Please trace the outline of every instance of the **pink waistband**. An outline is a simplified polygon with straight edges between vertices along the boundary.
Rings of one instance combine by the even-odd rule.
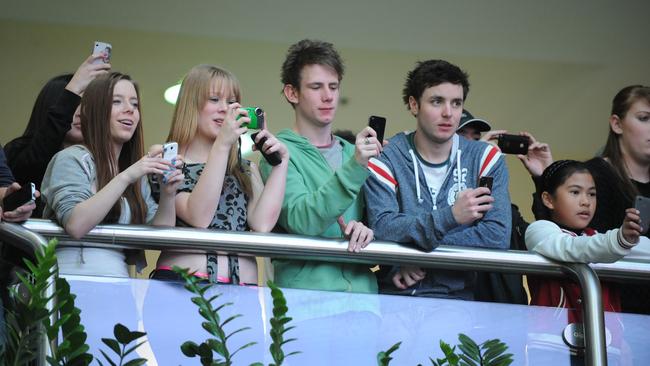
[[[194,276],[205,279],[209,279],[209,277],[208,273],[202,272],[198,272],[198,271],[193,273]],[[172,267],[171,266],[167,266],[161,265],[156,268],[156,270],[162,270],[173,271]],[[230,282],[230,279],[225,277],[219,276],[217,281],[228,283]]]

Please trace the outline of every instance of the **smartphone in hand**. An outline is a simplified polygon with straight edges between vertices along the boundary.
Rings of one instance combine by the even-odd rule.
[[[478,183],[478,187],[486,187],[492,191],[493,179],[493,177],[489,176],[483,176],[479,178]]]
[[[643,234],[647,233],[650,226],[650,198],[642,196],[636,196],[635,201],[635,207],[640,213],[641,229],[641,233]]]
[[[383,145],[384,137],[386,121],[386,118],[377,116],[370,116],[368,126],[370,127],[376,132],[377,136],[377,139],[381,145],[382,143]]]
[[[104,57],[100,59],[95,60],[94,62],[95,64],[103,62],[104,63],[110,63],[111,54],[112,52],[112,48],[111,44],[104,42],[96,41],[94,42],[93,53],[91,54],[95,55],[99,54],[104,53]]]
[[[164,159],[171,162],[171,161],[177,157],[178,153],[178,144],[175,142],[168,142],[163,145],[163,159]]]
[[[270,165],[275,166],[279,165],[282,161],[280,155],[277,151],[272,153],[268,154],[263,151],[263,146],[267,139],[266,137],[261,138],[259,142],[255,142],[257,136],[259,132],[255,132],[250,136],[257,149],[263,156]]]
[[[24,183],[18,191],[15,191],[8,195],[2,200],[3,204],[3,209],[8,212],[13,211],[19,207],[29,203],[34,202],[36,198],[35,194],[36,190],[34,183]]]
[[[498,140],[497,144],[502,153],[508,154],[527,155],[530,142],[527,136],[504,134],[498,136]]]

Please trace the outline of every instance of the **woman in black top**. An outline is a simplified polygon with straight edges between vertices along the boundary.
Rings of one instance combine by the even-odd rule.
[[[79,67],[74,74],[66,74],[55,77],[47,82],[43,87],[36,100],[27,126],[22,136],[11,141],[5,147],[8,164],[17,182],[22,185],[30,182],[35,184],[39,190],[47,166],[53,155],[67,146],[83,142],[79,121],[79,113],[78,108],[82,94],[88,84],[99,75],[106,74],[110,69],[110,64],[94,61],[103,58],[102,54],[89,56]],[[40,217],[42,212],[42,206],[39,199],[33,216]]]
[[[587,163],[594,177],[597,188],[597,209],[590,226],[600,232],[619,227],[622,223],[626,208],[634,207],[634,198],[638,195],[650,197],[650,86],[634,85],[621,89],[613,99],[611,115],[609,119],[609,135],[602,156],[591,159]],[[650,314],[650,283],[627,283],[622,285],[622,308],[624,312]]]
[[[601,232],[620,227],[623,221],[626,209],[634,206],[634,198],[638,195],[650,197],[650,87],[639,85],[633,85],[621,89],[613,99],[611,115],[609,119],[609,132],[607,141],[602,154],[586,162],[596,184],[597,204],[596,211],[589,227]],[[621,283],[622,308],[623,312],[650,314],[650,283]],[[541,209],[539,197],[539,187],[536,180],[537,192],[534,196],[533,211],[537,219]]]

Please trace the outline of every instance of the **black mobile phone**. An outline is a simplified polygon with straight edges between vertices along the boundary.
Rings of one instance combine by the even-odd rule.
[[[493,179],[493,177],[489,176],[483,176],[479,178],[478,183],[478,187],[486,187],[492,191]]]
[[[377,135],[377,140],[381,143],[379,144],[383,144],[384,138],[385,128],[386,122],[386,118],[377,116],[370,116],[368,125],[375,131]]]
[[[258,142],[254,142],[259,132],[256,132],[250,136],[258,150],[260,152],[270,165],[275,166],[282,162],[280,155],[277,151],[270,154],[266,154],[263,150],[263,146],[267,139],[268,138],[264,137]]]
[[[498,136],[498,146],[502,153],[508,154],[512,154],[523,155],[527,154],[530,141],[527,136],[504,134]]]
[[[648,230],[650,226],[650,198],[642,196],[636,196],[635,201],[635,208],[640,212],[640,216],[642,235],[649,231]]]
[[[13,192],[3,198],[3,209],[8,212],[13,211],[19,207],[34,201],[36,200],[35,193],[36,189],[34,183],[24,183],[18,191]]]

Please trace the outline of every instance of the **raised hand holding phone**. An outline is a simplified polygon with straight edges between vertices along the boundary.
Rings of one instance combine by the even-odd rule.
[[[382,144],[383,144],[384,140],[385,129],[386,123],[386,118],[372,115],[369,118],[368,126],[372,128],[376,133],[376,137],[378,141]]]
[[[108,43],[99,41],[95,41],[93,49],[93,55],[102,55],[102,57],[94,60],[93,63],[97,64],[102,63],[106,63],[106,64],[110,63],[111,56],[112,52],[112,45]]]
[[[75,72],[72,78],[65,88],[70,91],[80,96],[81,96],[90,82],[100,75],[106,74],[110,71],[111,67],[110,63],[106,63],[102,62],[103,55],[92,55],[88,56]]]
[[[273,135],[266,130],[266,114],[260,107],[244,107],[243,109],[247,112],[250,119],[250,122],[241,125],[251,129],[259,129],[262,131],[255,132],[250,136],[256,148],[263,156],[268,163],[273,166],[277,166],[283,161],[279,151],[273,146],[278,142]],[[263,131],[267,131],[261,135],[259,134]],[[269,137],[274,139],[269,141]]]
[[[354,157],[360,165],[367,167],[369,159],[379,155],[383,148],[382,143],[376,138],[377,134],[375,130],[369,126],[366,127],[357,134],[355,140],[355,153]]]
[[[498,140],[497,144],[502,153],[506,154],[527,155],[530,142],[529,138],[527,136],[513,135],[507,134],[503,134],[498,136]]]
[[[639,237],[643,234],[644,228],[647,232],[647,226],[643,227],[641,222],[642,218],[638,209],[634,208],[626,208],[626,213],[621,229],[623,238],[630,244],[637,244],[639,241]]]
[[[635,209],[639,211],[639,216],[640,220],[639,222],[641,234],[647,233],[650,226],[650,198],[643,196],[636,196],[635,201]]]

